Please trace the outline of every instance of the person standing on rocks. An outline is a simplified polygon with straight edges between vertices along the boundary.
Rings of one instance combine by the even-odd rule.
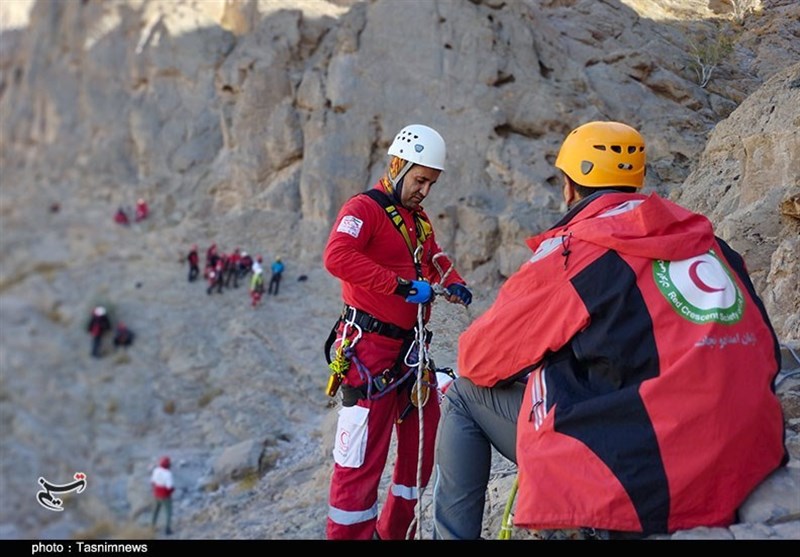
[[[244,250],[241,255],[239,266],[239,279],[244,279],[252,270],[254,262],[251,256]]]
[[[135,222],[140,222],[146,219],[149,215],[149,206],[143,198],[139,198],[136,203],[135,212]]]
[[[193,244],[187,258],[189,266],[189,270],[188,281],[192,282],[196,280],[199,274],[199,257],[196,244]]]
[[[259,270],[254,273],[251,279],[250,287],[251,303],[252,307],[257,307],[264,292],[264,285],[263,270]]]
[[[231,279],[233,282],[233,288],[239,288],[238,282],[239,278],[241,257],[240,250],[237,246],[227,259],[226,270],[226,279],[225,286],[229,288],[231,284]]]
[[[155,530],[160,511],[163,506],[166,517],[165,534],[168,535],[172,534],[171,526],[172,510],[172,495],[174,491],[174,485],[173,476],[171,470],[171,460],[167,455],[160,459],[159,465],[155,467],[151,475],[151,482],[154,499],[154,509],[152,517],[152,526]]]
[[[205,278],[208,278],[209,274],[216,269],[217,263],[220,257],[217,251],[217,244],[213,243],[206,251],[206,257],[204,274]]]
[[[749,277],[742,257],[715,234],[708,219],[657,196],[640,194],[645,175],[645,141],[637,130],[619,122],[590,122],[573,130],[564,141],[554,165],[563,173],[563,197],[570,211],[549,230],[527,241],[533,255],[501,288],[494,304],[468,327],[459,340],[458,377],[447,391],[437,448],[434,499],[434,538],[473,539],[480,537],[492,446],[518,466],[518,496],[514,519],[516,526],[537,529],[597,529],[612,537],[671,533],[679,529],[726,526],[735,520],[737,509],[755,487],[786,460],[782,409],[773,387],[780,365],[778,339]]]
[[[223,293],[224,279],[224,260],[222,256],[215,254],[215,267],[208,272],[208,281],[209,285],[207,289],[207,294],[211,295],[215,287],[218,293]]]
[[[87,326],[87,330],[90,334],[92,338],[91,356],[97,358],[101,357],[102,340],[104,335],[111,330],[111,324],[108,316],[105,307],[101,306],[97,306],[94,310]]]
[[[446,144],[438,132],[427,126],[411,125],[400,130],[390,147],[387,172],[372,189],[349,199],[341,209],[330,234],[324,253],[325,268],[341,281],[345,307],[330,340],[339,350],[346,342],[351,362],[341,384],[343,408],[339,412],[326,532],[328,539],[406,539],[418,497],[418,450],[420,425],[417,409],[405,416],[417,365],[405,365],[419,353],[414,347],[418,311],[422,311],[427,323],[434,294],[430,283],[441,282],[446,300],[468,306],[473,295],[450,263],[440,276],[433,259],[441,253],[430,221],[421,205],[445,167]],[[438,399],[434,396],[423,402],[424,436],[420,487],[426,486],[432,472],[434,443],[439,414]],[[378,487],[388,455],[393,428],[397,436],[397,454],[391,486],[380,516],[378,512]],[[435,378],[430,378],[431,388],[435,389]],[[431,339],[426,333],[425,345]]]
[[[279,255],[272,264],[271,269],[272,274],[270,280],[268,288],[268,293],[271,295],[277,295],[278,293],[280,283],[284,269],[284,266]],[[272,291],[274,286],[274,292]]]

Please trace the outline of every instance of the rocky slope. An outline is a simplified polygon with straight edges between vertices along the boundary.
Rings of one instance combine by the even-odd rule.
[[[0,537],[148,537],[148,471],[160,454],[172,454],[178,486],[175,515],[177,536],[188,538],[323,538],[334,409],[322,392],[327,375],[320,349],[339,307],[337,283],[321,269],[319,254],[332,219],[343,200],[379,177],[392,133],[411,120],[432,124],[448,139],[449,168],[428,202],[440,240],[475,287],[476,301],[469,310],[437,306],[435,356],[440,365],[454,364],[458,335],[491,301],[500,283],[528,257],[523,238],[549,225],[563,209],[552,161],[566,131],[587,119],[618,118],[641,128],[649,144],[648,188],[710,215],[721,236],[742,252],[785,345],[800,348],[798,234],[800,87],[800,5],[790,1],[762,2],[739,23],[730,20],[726,2],[596,2],[589,0],[355,2],[346,0],[174,1],[21,1],[0,3],[0,448]],[[799,511],[800,382],[790,376],[779,385],[787,416],[787,439],[794,461],[752,499],[739,526],[678,534],[674,537],[800,538],[800,522],[781,520]],[[253,311],[242,288],[207,297],[202,284],[186,284],[183,256],[193,242],[284,257],[289,269],[280,295]],[[89,359],[85,320],[96,303],[104,303],[139,334],[131,351]],[[66,499],[67,513],[50,513],[34,503],[38,476],[64,482],[80,469],[90,478],[87,492]],[[690,54],[724,39],[731,43],[705,88],[697,85]],[[494,537],[511,477],[500,473],[491,486],[485,535]],[[111,222],[113,210],[147,197],[154,214],[144,222],[125,229]],[[786,349],[785,369],[798,368]]]

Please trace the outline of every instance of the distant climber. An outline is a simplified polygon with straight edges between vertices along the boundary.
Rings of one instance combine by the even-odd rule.
[[[156,524],[161,507],[164,507],[166,515],[166,521],[165,534],[168,535],[172,534],[171,526],[172,508],[172,495],[174,491],[174,484],[172,472],[170,471],[171,465],[170,457],[166,456],[161,459],[159,464],[153,471],[151,475],[151,482],[155,503],[154,511],[152,517],[152,527],[156,529]]]
[[[135,222],[139,222],[147,218],[149,214],[149,208],[147,203],[141,198],[137,200],[135,211]]]
[[[214,288],[216,288],[218,293],[222,293],[224,282],[224,263],[221,257],[217,256],[215,267],[208,272],[208,281],[209,285],[207,289],[207,293],[208,295],[212,294]]]
[[[206,258],[204,272],[204,277],[208,279],[210,273],[215,270],[217,262],[219,258],[219,254],[217,252],[217,247],[216,243],[212,243],[209,247],[206,252]]]
[[[253,307],[257,307],[263,295],[264,291],[264,284],[263,271],[254,272],[251,282],[250,287],[251,303]]]
[[[284,269],[284,265],[281,260],[281,257],[278,256],[272,264],[271,266],[272,276],[271,276],[268,288],[268,294],[274,295],[278,295],[279,286]],[[273,285],[274,287],[274,293],[273,290]]]
[[[233,288],[239,288],[238,281],[240,272],[239,267],[241,260],[241,256],[240,249],[237,247],[226,259],[225,271],[226,275],[225,286],[229,288],[233,280]]]
[[[91,355],[97,359],[101,356],[102,337],[111,329],[111,324],[105,308],[102,306],[97,306],[93,311],[89,322],[87,326],[87,330],[92,337],[92,342]]]
[[[130,221],[128,216],[123,207],[120,206],[114,215],[113,219],[115,223],[122,225],[129,225]]]
[[[132,345],[135,335],[121,320],[116,327],[113,342],[115,348],[121,347],[126,348]]]
[[[257,273],[263,273],[263,258],[262,256],[258,256],[255,262],[253,262],[252,266],[252,270],[254,274]]]
[[[192,282],[196,280],[199,274],[199,258],[196,244],[193,244],[187,258],[189,266],[189,270],[188,281]]]
[[[242,279],[246,277],[252,270],[253,264],[254,263],[252,258],[246,251],[242,251],[239,267],[239,278]]]

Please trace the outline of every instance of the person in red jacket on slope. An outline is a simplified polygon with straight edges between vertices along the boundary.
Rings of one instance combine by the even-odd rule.
[[[462,278],[442,256],[431,223],[421,205],[445,167],[445,143],[439,133],[427,126],[411,125],[399,131],[388,151],[390,158],[386,174],[369,191],[350,197],[338,214],[324,252],[325,269],[341,280],[345,307],[336,326],[334,346],[341,352],[346,342],[349,367],[341,383],[342,401],[334,449],[334,469],[330,485],[327,533],[328,539],[406,539],[420,489],[426,486],[432,470],[434,442],[439,415],[438,396],[417,397],[422,404],[424,431],[421,486],[417,486],[419,426],[418,409],[407,411],[417,368],[413,361],[419,353],[415,345],[426,333],[414,334],[420,309],[427,323],[435,284],[442,289],[437,292],[450,302],[468,305],[473,297]],[[397,435],[397,454],[392,481],[383,509],[378,514],[378,487],[387,458],[393,428]],[[436,390],[435,374],[429,374],[425,385]]]
[[[588,529],[609,537],[644,536],[703,526],[722,527],[731,524],[742,501],[767,475],[786,462],[782,408],[773,388],[780,367],[779,344],[762,302],[756,294],[742,257],[714,233],[710,221],[654,194],[644,196],[645,142],[637,130],[618,122],[590,122],[573,130],[564,141],[554,165],[563,172],[563,196],[570,210],[554,227],[527,241],[533,255],[503,284],[493,305],[467,328],[459,340],[458,377],[446,393],[437,450],[434,502],[434,538],[467,539],[480,537],[492,446],[518,466],[518,490],[514,524],[533,529]]]

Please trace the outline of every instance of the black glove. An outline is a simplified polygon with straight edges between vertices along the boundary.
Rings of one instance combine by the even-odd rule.
[[[467,306],[471,304],[472,298],[472,294],[470,290],[463,284],[455,283],[446,288],[449,295],[458,297],[463,305]]]

